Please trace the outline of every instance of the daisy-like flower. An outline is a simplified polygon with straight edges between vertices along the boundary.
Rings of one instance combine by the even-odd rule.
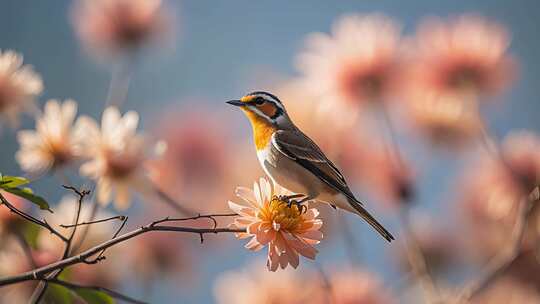
[[[73,152],[74,140],[72,127],[77,111],[77,105],[75,101],[71,100],[67,100],[62,104],[56,100],[49,100],[45,105],[44,111],[42,115],[36,118],[36,130],[23,130],[18,132],[17,137],[20,147],[15,156],[17,161],[23,170],[33,174],[40,174],[45,172],[50,169],[55,169],[70,162],[74,157],[74,150]]]
[[[93,118],[83,116],[79,118],[75,127],[75,132],[77,140],[77,153],[89,160],[80,167],[80,174],[89,177],[97,182],[97,201],[104,205],[109,203],[114,194],[114,201],[117,208],[124,209],[128,207],[130,202],[130,190],[135,190],[145,194],[148,189],[148,180],[144,168],[145,161],[148,157],[148,143],[143,135],[136,133],[139,118],[138,113],[131,111],[122,116],[116,107],[107,107],[102,114],[101,128]]]
[[[316,92],[322,100],[327,101],[327,105],[335,108],[336,102],[351,111],[359,105],[368,102],[376,102],[388,99],[389,95],[396,79],[396,72],[399,65],[398,47],[400,40],[400,28],[390,17],[374,14],[376,15],[350,15],[342,17],[334,24],[331,35],[320,33],[312,34],[307,41],[307,49],[299,55],[298,66],[304,75],[310,91]]]
[[[313,260],[318,252],[313,246],[319,243],[323,236],[319,230],[323,224],[322,220],[317,218],[319,214],[317,209],[307,206],[307,211],[303,212],[296,205],[288,206],[288,202],[280,199],[280,195],[286,195],[287,191],[278,185],[272,186],[267,179],[261,178],[259,183],[254,183],[253,190],[241,186],[236,189],[236,195],[245,201],[248,205],[241,205],[229,201],[229,207],[240,216],[231,224],[232,228],[247,229],[246,233],[236,234],[239,239],[251,238],[245,247],[250,250],[257,251],[268,245],[268,253],[267,266],[270,271],[276,271],[280,266],[283,270],[289,263],[293,268],[297,268],[299,264],[299,254]]]
[[[498,92],[509,84],[515,69],[514,61],[507,52],[510,41],[509,34],[501,25],[482,17],[474,15],[463,15],[449,21],[433,18],[427,20],[420,25],[417,33],[413,56],[412,74],[409,78],[413,86],[419,86],[417,90],[423,90],[427,87],[439,92],[471,90],[478,95],[490,95]]]
[[[163,5],[161,0],[79,0],[74,7],[72,19],[77,33],[82,42],[94,50],[102,52],[115,52],[134,49],[163,36],[171,27],[171,17]]]
[[[23,56],[13,51],[0,51],[0,116],[6,118],[12,126],[17,126],[18,122],[18,116],[20,112],[27,111],[36,105],[34,104],[36,97],[43,91],[43,83],[41,77],[35,72],[31,66],[27,65],[23,65]]]

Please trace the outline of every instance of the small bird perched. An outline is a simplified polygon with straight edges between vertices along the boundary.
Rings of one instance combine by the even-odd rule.
[[[303,194],[303,199],[292,202],[298,204],[315,199],[359,215],[389,242],[395,239],[363,206],[350,190],[343,176],[335,165],[328,159],[317,145],[306,135],[293,124],[280,100],[269,92],[252,92],[238,100],[227,101],[228,104],[240,107],[249,119],[252,126],[255,144],[259,161],[264,171],[274,182],[295,193]]]

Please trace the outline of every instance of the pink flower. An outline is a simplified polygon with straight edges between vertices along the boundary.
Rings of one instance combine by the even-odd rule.
[[[374,14],[376,15],[350,15],[342,17],[334,24],[331,35],[320,33],[312,34],[307,41],[307,49],[299,55],[298,64],[299,68],[304,75],[308,89],[335,109],[336,104],[349,111],[355,112],[357,105],[369,102],[377,102],[388,99],[395,84],[396,74],[399,64],[398,48],[400,40],[400,27],[387,16]]]
[[[515,69],[515,62],[507,53],[510,42],[509,34],[501,25],[482,17],[474,15],[463,15],[446,22],[438,18],[431,18],[422,23],[419,27],[412,55],[412,74],[409,78],[413,86],[418,86],[418,91],[426,88],[441,92],[450,91],[464,91],[472,90],[479,95],[490,95],[500,91],[509,84]]]
[[[461,200],[464,206],[466,218],[471,226],[474,238],[475,248],[480,248],[490,254],[506,244],[516,218],[519,204],[540,182],[540,139],[535,134],[527,132],[519,132],[508,135],[503,141],[501,154],[505,161],[506,165],[498,158],[486,154],[462,179]],[[529,220],[529,233],[524,246],[533,246],[527,240],[534,241],[540,232],[537,228],[540,221],[540,214],[534,210]]]
[[[329,282],[332,291],[333,299],[332,303],[339,304],[350,304],[354,303],[371,304],[385,304],[394,303],[394,302],[377,277],[370,273],[358,270],[347,270],[349,271],[337,272],[331,275]]]
[[[32,110],[35,106],[35,100],[39,94],[43,91],[43,83],[41,77],[35,72],[31,66],[27,65],[23,65],[23,56],[13,51],[0,51],[0,118],[6,118],[12,126],[17,126],[20,112]]]
[[[409,163],[405,160],[397,161],[394,156],[385,145],[378,141],[368,131],[363,134],[358,133],[343,139],[340,144],[341,150],[339,154],[339,165],[344,169],[346,176],[350,176],[354,180],[358,182],[365,190],[379,200],[391,207],[395,207],[402,203],[406,203],[412,198],[414,189],[414,176],[413,171]]]
[[[307,210],[304,214],[296,205],[288,206],[287,202],[280,199],[278,195],[285,195],[286,191],[277,185],[272,186],[266,178],[261,178],[259,183],[254,183],[253,190],[241,186],[236,189],[236,195],[245,201],[248,205],[241,205],[229,201],[229,207],[240,216],[231,224],[232,228],[246,229],[247,233],[237,233],[239,239],[252,238],[245,246],[248,250],[258,251],[268,244],[268,255],[267,266],[270,271],[276,271],[280,266],[283,270],[289,263],[293,268],[297,268],[299,264],[299,254],[313,260],[318,252],[313,246],[319,243],[323,236],[319,230],[323,224],[322,220],[316,218],[319,214],[317,209],[311,208],[306,204]]]
[[[155,40],[161,37],[171,29],[171,17],[163,5],[161,0],[79,0],[74,7],[73,12],[73,22],[77,33],[82,42],[94,50],[101,52],[115,52],[137,48],[147,43]]]
[[[254,263],[240,270],[228,271],[219,275],[214,285],[214,292],[217,304],[295,304],[312,303],[317,304],[328,303],[328,297],[324,293],[325,289],[322,286],[321,281],[315,273],[300,271],[294,271],[290,268],[282,271],[278,274],[269,272],[262,267],[258,263]]]
[[[231,143],[232,139],[227,136],[226,128],[227,122],[207,109],[188,110],[169,109],[159,114],[159,121],[155,134],[167,144],[167,149],[160,158],[150,162],[151,177],[160,188],[170,196],[183,201],[189,209],[203,213],[222,212],[228,209],[223,202],[224,195],[230,195],[230,190],[236,183],[236,170],[243,171],[237,175],[252,175],[247,173],[247,162],[239,163],[237,167],[233,165],[243,159],[232,149],[243,145]]]
[[[48,101],[45,105],[43,114],[36,118],[36,130],[22,130],[17,133],[17,138],[20,145],[20,150],[14,155],[17,161],[23,170],[32,174],[42,174],[52,169],[56,169],[62,166],[69,164],[75,157],[73,149],[74,143],[74,139],[72,127],[77,111],[77,103],[72,100],[67,100],[62,103],[53,99]]]
[[[409,95],[410,101],[408,102],[407,113],[416,131],[427,138],[433,145],[443,145],[446,147],[459,148],[469,143],[479,135],[481,130],[481,121],[476,104],[462,94],[454,92],[447,92],[443,93],[436,91],[430,91],[426,89],[415,91],[413,95]]]

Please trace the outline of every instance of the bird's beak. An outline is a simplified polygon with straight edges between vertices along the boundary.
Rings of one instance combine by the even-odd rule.
[[[243,101],[237,100],[229,100],[231,101],[227,101],[226,103],[236,106],[245,106],[245,103],[241,102]]]

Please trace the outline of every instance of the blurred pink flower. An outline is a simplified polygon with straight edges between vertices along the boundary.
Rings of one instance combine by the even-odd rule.
[[[351,304],[355,303],[370,304],[386,304],[395,303],[395,302],[376,276],[370,273],[355,269],[354,270],[350,270],[333,273],[330,277],[329,282],[332,293],[333,299],[331,303],[340,304]]]
[[[289,263],[293,268],[297,268],[299,264],[299,254],[313,260],[318,252],[313,246],[319,243],[323,236],[319,230],[323,224],[322,220],[316,218],[319,214],[317,209],[311,208],[306,204],[307,210],[304,214],[295,204],[289,207],[287,202],[280,199],[279,195],[287,195],[286,190],[275,184],[273,187],[267,179],[261,178],[259,183],[255,182],[253,190],[241,186],[236,189],[237,196],[244,200],[249,205],[240,205],[229,201],[229,207],[240,216],[231,224],[231,228],[247,228],[247,233],[237,233],[239,239],[252,238],[245,246],[248,250],[258,251],[268,244],[268,255],[267,266],[270,271],[276,271],[280,266],[283,270]]]
[[[414,194],[414,178],[413,171],[409,164],[404,160],[398,162],[387,147],[375,138],[370,135],[358,133],[348,137],[341,142],[341,150],[339,154],[338,163],[344,170],[345,174],[358,183],[364,190],[390,206],[397,206],[410,200]]]
[[[246,161],[237,167],[233,166],[239,156],[234,149],[242,145],[231,144],[232,139],[228,138],[226,131],[227,122],[205,110],[192,110],[181,111],[174,109],[159,114],[159,122],[155,133],[167,143],[167,149],[161,157],[151,162],[150,167],[152,180],[165,192],[172,197],[177,198],[192,210],[203,213],[222,212],[228,209],[222,198],[228,196],[236,181],[236,176],[249,175]],[[236,169],[243,172],[236,173]]]
[[[78,119],[75,126],[76,150],[81,157],[87,160],[80,168],[81,175],[89,177],[97,182],[97,201],[103,205],[109,204],[115,191],[114,200],[115,206],[120,209],[126,209],[130,203],[130,192],[134,190],[143,194],[150,193],[149,180],[144,169],[144,164],[151,154],[152,146],[144,135],[136,133],[139,117],[136,112],[131,111],[122,116],[116,107],[107,107],[103,113],[100,127],[95,120],[84,115]]]
[[[349,15],[341,18],[333,25],[332,36],[320,33],[314,34],[308,38],[308,49],[299,56],[299,66],[309,80],[313,81],[313,87],[322,94],[330,94],[345,102],[375,101],[386,93],[388,81],[391,77],[391,73],[395,67],[398,44],[400,39],[399,26],[391,19],[382,15]]]
[[[46,172],[51,169],[55,169],[69,163],[75,157],[73,149],[74,142],[72,126],[77,110],[77,105],[75,101],[71,100],[67,100],[61,104],[58,100],[50,100],[45,104],[44,113],[36,118],[36,130],[22,130],[17,133],[17,138],[20,145],[20,150],[16,153],[15,158],[23,170],[33,174],[41,174]]]
[[[172,276],[176,276],[180,274],[184,275],[190,272],[193,260],[189,253],[187,244],[175,236],[167,233],[159,233],[157,234],[147,234],[136,238],[133,242],[131,249],[131,253],[128,260],[131,269],[133,270],[144,279],[146,284],[165,275]]]
[[[72,11],[72,18],[75,29],[81,41],[91,49],[103,53],[111,53],[138,48],[145,44],[164,38],[172,30],[172,16],[160,0],[77,0]]]
[[[429,18],[419,26],[414,46],[411,51],[412,62],[411,73],[408,78],[410,83],[417,90],[424,90],[441,92],[454,91],[473,91],[478,95],[490,95],[500,91],[509,84],[515,69],[514,61],[507,52],[510,42],[510,36],[503,26],[483,17],[475,15],[462,15],[448,21],[437,18]]]
[[[396,73],[399,63],[399,57],[400,27],[391,19],[383,15],[375,14],[371,15],[348,15],[339,19],[333,26],[331,35],[320,33],[312,34],[307,41],[307,49],[298,57],[298,66],[304,75],[308,90],[312,92],[336,111],[336,106],[342,106],[344,115],[351,111],[356,112],[357,106],[370,102],[377,102],[388,100],[396,79]]]
[[[282,271],[278,274],[266,271],[256,263],[240,271],[230,271],[219,275],[214,285],[214,291],[216,302],[220,304],[291,304],[314,303],[324,303],[319,301],[319,295],[322,289],[319,281],[316,276],[289,269]]]
[[[15,128],[18,124],[18,117],[20,112],[31,110],[35,107],[35,100],[39,94],[43,91],[43,83],[41,77],[35,72],[31,66],[27,65],[23,65],[23,56],[13,51],[0,51],[0,117],[6,118],[10,124]]]
[[[426,137],[432,143],[436,145],[443,145],[446,147],[459,148],[477,138],[480,133],[482,125],[476,105],[466,98],[461,94],[453,92],[447,92],[443,93],[435,91],[426,90],[418,90],[408,103],[407,113],[417,131]]]
[[[465,216],[472,229],[473,240],[477,245],[473,248],[478,248],[490,254],[496,251],[507,242],[513,227],[519,203],[540,183],[540,139],[534,134],[527,132],[511,133],[503,140],[501,153],[507,165],[505,165],[497,158],[490,154],[483,157],[476,166],[472,167],[462,180],[461,200],[464,206]],[[529,223],[529,239],[532,243],[540,233],[538,223],[540,223],[540,214],[536,211],[531,216]],[[530,242],[526,241],[524,246],[531,246]]]

